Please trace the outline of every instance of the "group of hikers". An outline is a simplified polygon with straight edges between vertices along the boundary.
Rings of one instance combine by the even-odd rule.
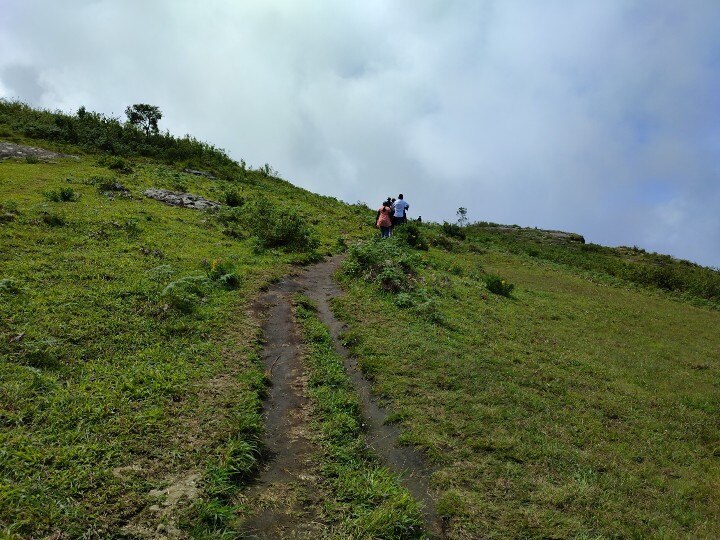
[[[389,197],[383,202],[381,207],[377,210],[376,224],[380,229],[382,238],[390,237],[394,227],[407,222],[407,211],[410,207],[408,203],[404,200],[403,194],[399,194],[397,199]]]

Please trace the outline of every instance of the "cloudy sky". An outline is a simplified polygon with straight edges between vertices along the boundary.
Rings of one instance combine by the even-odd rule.
[[[357,3],[340,0],[0,0],[0,96],[18,98],[38,106],[74,111],[81,105],[119,117],[128,103],[145,102],[159,105],[165,114],[160,126],[178,135],[189,133],[226,149],[231,156],[254,165],[270,164],[285,178],[301,186],[351,202],[359,200],[375,206],[388,195],[405,192],[413,217],[454,220],[457,207],[466,206],[471,219],[581,232],[590,241],[610,245],[634,245],[720,267],[720,0],[365,0]]]

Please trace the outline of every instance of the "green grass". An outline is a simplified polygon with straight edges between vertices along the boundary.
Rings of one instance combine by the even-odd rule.
[[[42,536],[61,531],[72,537],[115,534],[145,515],[137,512],[157,501],[148,494],[182,476],[198,471],[208,508],[199,508],[189,501],[172,516],[190,530],[202,531],[213,507],[222,514],[224,482],[238,488],[253,468],[261,425],[259,413],[262,373],[256,358],[257,327],[246,310],[260,289],[287,272],[290,264],[302,264],[336,248],[339,237],[360,235],[366,209],[338,205],[334,199],[316,196],[255,171],[240,182],[212,180],[179,172],[173,167],[142,159],[128,159],[133,173],[121,174],[107,167],[102,156],[81,154],[79,161],[60,159],[54,163],[0,162],[0,206],[0,322],[0,532],[21,537]],[[180,188],[218,201],[230,189],[300,215],[319,243],[316,252],[258,248],[246,220],[237,226],[240,237],[230,235],[217,215],[168,206],[141,195],[148,187]],[[131,197],[103,195],[109,180],[129,188]],[[214,261],[223,267],[222,275],[212,268]]]
[[[336,537],[359,539],[407,539],[423,537],[421,514],[417,503],[401,485],[396,475],[378,463],[377,458],[366,448],[358,399],[345,371],[342,358],[336,352],[329,332],[316,316],[312,302],[299,294],[295,299],[295,314],[301,326],[307,350],[306,358],[309,381],[309,392],[314,411],[315,426],[322,451],[320,460],[323,477],[329,495],[323,503]]]
[[[600,274],[613,277],[643,287],[673,292],[679,298],[699,300],[701,304],[709,305],[716,308],[720,307],[720,271],[666,255],[651,253],[637,247],[620,247],[614,248],[571,241],[560,241],[539,230],[524,228],[505,229],[485,224],[474,224],[460,230],[468,239],[468,244],[479,250],[488,247],[560,264],[565,267],[588,274]]]
[[[672,300],[670,296],[623,286],[623,282],[592,281],[568,267],[505,251],[504,246],[487,246],[482,254],[470,250],[472,242],[456,244],[452,252],[432,248],[408,273],[411,286],[397,295],[383,291],[382,281],[351,253],[343,280],[347,295],[335,303],[337,313],[350,324],[346,337],[366,374],[374,379],[376,392],[390,403],[402,425],[404,443],[421,446],[438,468],[432,480],[441,493],[438,510],[448,520],[451,538],[551,537],[556,538],[678,537],[713,538],[720,536],[720,424],[719,312]],[[488,291],[485,276],[496,275],[516,286],[509,298]]]
[[[348,294],[334,305],[351,326],[346,338],[382,399],[391,404],[406,443],[421,446],[437,468],[432,481],[441,494],[437,509],[447,522],[451,538],[564,537],[584,538],[667,537],[714,538],[720,536],[720,399],[719,272],[634,248],[615,248],[556,241],[530,229],[505,231],[482,224],[461,228],[434,224],[408,227],[389,240],[374,240],[373,213],[364,205],[350,205],[294,187],[267,167],[253,171],[208,144],[164,135],[147,138],[113,121],[32,110],[19,104],[0,102],[0,137],[78,155],[79,159],[1,161],[0,169],[0,537],[127,537],[140,527],[170,521],[194,538],[236,538],[237,494],[253,474],[262,448],[260,406],[266,382],[258,357],[259,328],[248,308],[261,290],[296,266],[316,261],[325,254],[350,249],[343,279]],[[421,535],[418,506],[364,446],[357,401],[328,334],[305,299],[296,309],[305,337],[326,504],[321,513],[339,538],[413,538]],[[229,204],[215,214],[170,207],[141,195],[149,187],[186,191]],[[152,493],[197,477],[197,493],[158,516],[151,507],[162,500]],[[210,169],[216,180],[181,173],[185,166]]]

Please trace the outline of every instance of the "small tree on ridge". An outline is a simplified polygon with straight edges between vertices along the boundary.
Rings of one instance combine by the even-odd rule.
[[[159,133],[158,122],[162,117],[162,113],[159,107],[147,104],[135,104],[126,108],[125,113],[130,124],[141,127],[140,128],[145,132],[146,136]]]

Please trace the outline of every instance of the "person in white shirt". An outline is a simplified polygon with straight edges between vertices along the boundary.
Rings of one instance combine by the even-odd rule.
[[[406,212],[410,207],[408,203],[404,199],[403,194],[399,194],[398,199],[393,205],[394,213],[394,225],[406,223]]]

